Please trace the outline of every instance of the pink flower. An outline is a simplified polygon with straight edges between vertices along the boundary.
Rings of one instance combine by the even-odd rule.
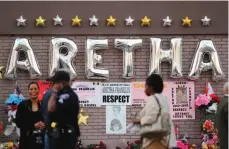
[[[204,94],[201,94],[198,96],[197,97],[195,100],[195,105],[199,107],[199,106],[204,105],[208,105],[210,101],[209,99],[208,101],[208,97]]]
[[[216,142],[218,140],[218,136],[216,135],[214,135],[213,138]]]
[[[186,145],[181,141],[177,141],[176,143],[177,147],[178,147],[182,149],[188,149],[188,145]]]
[[[211,145],[215,144],[215,141],[213,139],[209,139],[211,140],[208,140],[208,144]]]

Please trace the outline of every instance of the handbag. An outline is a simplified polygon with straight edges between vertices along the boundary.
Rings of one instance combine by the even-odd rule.
[[[156,121],[154,123],[145,125],[141,125],[140,133],[141,137],[146,138],[162,138],[162,137],[170,135],[171,128],[170,117],[169,113],[164,110],[161,107],[161,105],[157,97],[154,95],[155,98],[157,102],[159,107],[159,111],[157,115]]]

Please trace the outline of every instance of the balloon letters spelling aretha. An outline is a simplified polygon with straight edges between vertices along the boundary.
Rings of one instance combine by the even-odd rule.
[[[28,70],[30,73],[30,77],[31,79],[35,79],[41,76],[42,75],[37,61],[34,55],[34,53],[32,47],[31,47],[29,42],[28,39],[24,38],[17,38],[14,44],[9,57],[7,66],[6,71],[4,76],[5,78],[14,80],[17,79],[17,73],[16,69],[19,68],[24,70]],[[19,52],[24,52],[26,56],[25,59],[26,60],[19,60]]]
[[[217,81],[225,78],[225,76],[220,65],[219,59],[216,48],[211,40],[201,40],[199,44],[194,58],[190,69],[190,74],[189,72],[188,78],[192,80],[198,80],[202,71],[206,71],[212,69],[213,73],[213,80]],[[209,56],[209,60],[207,61],[204,60],[204,56],[207,54]]]
[[[107,70],[101,69],[97,69],[95,68],[98,63],[102,63],[102,59],[101,55],[98,55],[95,53],[97,49],[98,50],[108,49],[108,41],[107,39],[101,40],[87,39],[86,43],[85,64],[85,69],[86,77],[89,79],[109,79],[109,71]]]
[[[150,65],[149,69],[150,73],[149,74],[153,73],[157,74],[161,74],[160,69],[160,63],[163,62],[172,62],[172,68],[171,75],[169,75],[173,78],[178,78],[182,77],[182,39],[180,38],[175,38],[171,39],[171,46],[169,50],[162,50],[161,45],[161,39],[159,38],[151,38],[150,51]]]
[[[73,59],[76,55],[78,51],[77,46],[72,40],[64,38],[54,38],[51,40],[50,47],[50,56],[49,61],[50,59],[49,68],[49,76],[53,76],[56,71],[59,70],[64,69],[69,71],[71,76],[71,78],[75,78],[77,75],[75,69],[73,65]]]
[[[142,39],[115,39],[115,48],[123,50],[123,78],[128,79],[133,78],[133,54],[134,50],[141,47],[142,45]]]

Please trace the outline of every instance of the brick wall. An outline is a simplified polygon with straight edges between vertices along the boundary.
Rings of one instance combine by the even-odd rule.
[[[77,72],[78,78],[79,81],[87,80],[84,72],[85,68],[84,60],[85,42],[87,38],[100,39],[109,39],[109,49],[98,53],[103,56],[103,63],[99,66],[109,69],[110,73],[110,77],[109,82],[144,81],[148,74],[149,60],[149,54],[150,42],[149,38],[154,36],[120,36],[120,38],[139,38],[143,39],[143,44],[142,48],[135,51],[134,54],[134,67],[135,79],[127,80],[122,79],[123,67],[123,56],[122,51],[118,49],[114,49],[114,39],[119,37],[117,36],[69,36],[64,36],[73,40],[74,40],[78,47],[79,52],[74,61]],[[117,140],[121,147],[125,140],[138,138],[140,136],[131,134],[121,135],[106,135],[105,130],[105,107],[100,108],[84,108],[85,112],[91,115],[88,121],[88,126],[81,126],[81,128],[83,144],[87,144],[90,142],[99,142],[99,140],[106,140],[110,139],[112,143],[117,145]],[[199,36],[183,36],[183,73],[186,78],[198,43],[201,39],[212,39],[216,46],[225,75],[228,76],[228,37],[219,35],[215,36],[206,36],[203,35]],[[47,78],[48,68],[48,52],[51,36],[28,36],[31,42],[31,44],[40,66],[43,74],[42,79]],[[188,133],[192,138],[191,142],[200,142],[200,120],[203,115],[198,111],[196,111],[196,120],[187,120],[173,121],[179,125],[179,131],[182,133]],[[205,83],[207,80],[211,81],[214,90],[218,95],[222,95],[222,88],[225,81],[216,82],[212,81],[212,72],[202,72],[200,80],[195,82],[195,94],[197,95],[204,92]],[[9,55],[10,49],[16,37],[4,36],[0,36],[0,65],[6,66]],[[0,109],[4,108],[4,103],[9,94],[12,93],[16,82],[7,80],[0,80]],[[27,97],[27,86],[30,81],[28,73],[18,70],[18,84],[25,97]],[[164,80],[172,80],[169,78],[170,70],[170,66],[167,62],[162,65],[162,76]],[[162,38],[163,44],[163,49],[168,49],[170,44],[170,40],[172,36],[156,36]],[[131,113],[140,111],[140,108],[135,108],[127,107],[127,124],[131,119]],[[7,116],[4,112],[0,111],[0,120],[3,120],[7,125]],[[15,139],[14,135],[10,137],[6,137],[0,136],[0,141],[4,140],[5,141]],[[108,149],[115,147],[111,145]]]

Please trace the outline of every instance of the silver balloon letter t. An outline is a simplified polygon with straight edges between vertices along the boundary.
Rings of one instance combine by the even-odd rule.
[[[10,53],[11,53],[9,57],[7,66],[6,71],[4,77],[8,79],[14,80],[17,79],[17,68],[18,68],[29,71],[31,80],[32,79],[35,79],[41,76],[42,75],[40,71],[39,66],[34,54],[32,47],[31,47],[28,39],[24,38],[17,38],[14,43],[13,48],[12,48]],[[24,61],[19,60],[19,52],[24,52],[26,56]]]
[[[191,66],[189,76],[188,74],[188,78],[192,80],[198,80],[202,71],[206,71],[212,69],[213,73],[213,80],[217,81],[225,78],[225,76],[223,72],[220,64],[219,59],[216,48],[211,40],[204,40],[200,41],[199,45],[196,51],[196,53]],[[206,53],[209,57],[209,61],[205,61],[204,63],[204,57]]]
[[[50,47],[50,57],[49,72],[49,76],[53,76],[56,71],[64,69],[68,71],[69,71],[71,78],[75,78],[77,75],[73,64],[73,60],[76,55],[78,51],[77,46],[72,40],[65,38],[54,38],[51,40]]]
[[[87,39],[86,43],[85,64],[85,69],[86,77],[89,79],[109,79],[109,71],[104,69],[97,69],[95,68],[98,63],[102,63],[102,59],[101,55],[98,55],[95,53],[97,49],[98,50],[108,49],[108,41],[107,39],[101,40]]]
[[[150,65],[149,69],[150,73],[149,74],[155,73],[156,74],[161,74],[161,70],[160,66],[161,62],[168,62],[172,63],[172,68],[171,72],[170,77],[175,78],[179,78],[183,76],[182,73],[182,39],[180,38],[175,38],[171,39],[171,43],[170,48],[169,50],[162,50],[161,43],[161,39],[159,38],[151,38],[150,53]]]
[[[142,39],[115,39],[115,48],[123,50],[123,78],[128,79],[133,78],[134,75],[133,72],[134,67],[133,62],[134,58],[133,60],[133,54],[134,50],[141,47],[142,45]]]

